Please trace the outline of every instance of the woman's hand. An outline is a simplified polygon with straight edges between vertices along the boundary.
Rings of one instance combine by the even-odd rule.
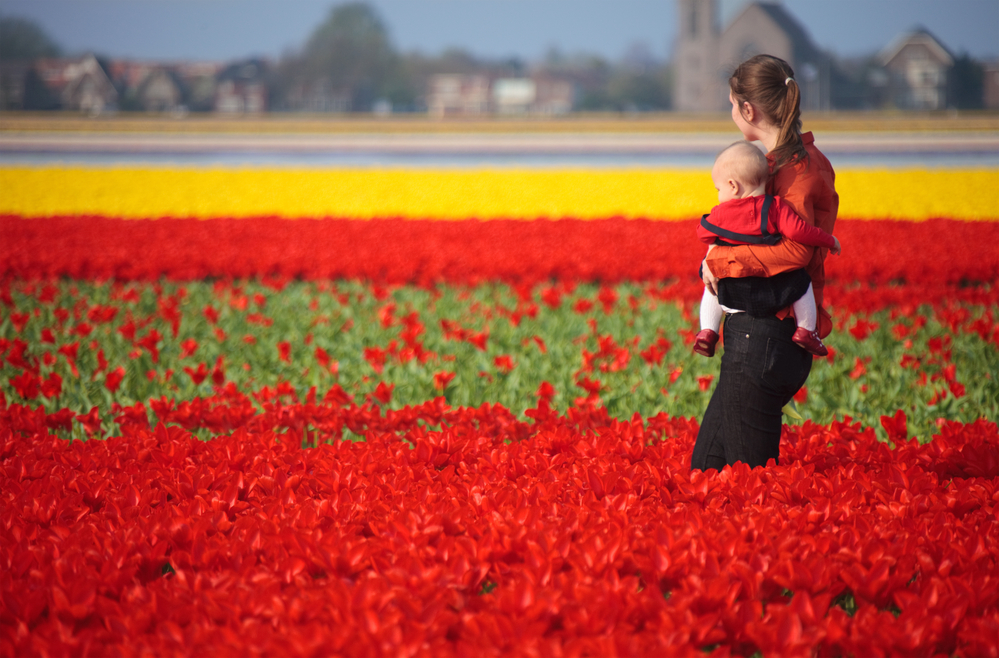
[[[840,255],[842,250],[841,245],[838,239],[834,236],[832,236],[835,243],[834,248],[830,251],[835,255]]]
[[[714,276],[709,267],[706,258],[702,261],[701,270],[702,280],[705,286],[711,293],[713,295],[717,296],[717,285],[718,279]]]

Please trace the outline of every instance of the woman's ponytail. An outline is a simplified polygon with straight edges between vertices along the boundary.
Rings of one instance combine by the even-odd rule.
[[[778,130],[777,141],[770,153],[773,159],[773,170],[777,171],[786,164],[808,159],[801,136],[800,90],[791,67],[785,60],[768,55],[758,55],[740,64],[729,80],[733,96],[740,106],[745,100],[757,107]]]

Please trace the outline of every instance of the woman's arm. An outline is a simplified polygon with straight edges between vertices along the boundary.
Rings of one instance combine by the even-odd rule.
[[[714,276],[709,267],[707,261],[707,255],[710,255],[712,251],[718,247],[718,245],[713,244],[708,247],[707,254],[702,262],[700,270],[701,272],[702,280],[707,290],[713,295],[717,296],[717,286],[718,278]]]
[[[718,246],[707,255],[704,263],[709,271],[718,278],[768,277],[784,272],[806,267],[812,259],[814,248],[786,239],[774,246],[760,245]]]

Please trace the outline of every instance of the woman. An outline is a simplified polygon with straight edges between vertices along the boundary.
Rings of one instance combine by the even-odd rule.
[[[778,459],[783,407],[807,380],[813,356],[790,340],[797,326],[788,308],[761,318],[742,312],[726,315],[720,378],[703,419],[692,456],[692,468],[705,470],[743,461],[752,467]],[[729,80],[733,120],[747,141],[761,141],[767,150],[772,173],[767,192],[782,197],[805,221],[832,234],[838,208],[833,169],[825,156],[815,148],[812,133],[801,134],[800,91],[791,68],[784,60],[768,55],[758,55],[739,65]],[[702,265],[702,277],[707,287],[717,295],[719,279],[769,276],[804,268],[810,276],[819,312],[818,331],[821,337],[828,335],[832,327],[830,315],[823,309],[825,249],[808,247],[785,239],[776,245],[717,246],[709,252]]]

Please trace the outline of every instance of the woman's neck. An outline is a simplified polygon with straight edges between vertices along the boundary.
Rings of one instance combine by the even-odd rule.
[[[776,147],[779,134],[779,129],[775,126],[767,124],[763,124],[756,126],[758,139],[764,146],[768,153]]]

